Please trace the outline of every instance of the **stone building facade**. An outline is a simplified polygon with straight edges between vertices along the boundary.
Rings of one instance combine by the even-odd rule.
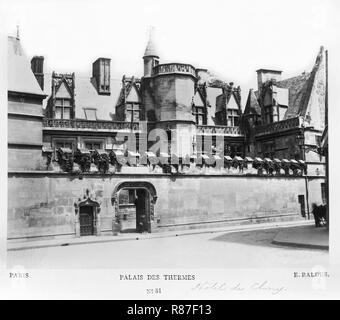
[[[181,63],[162,64],[154,42],[150,37],[143,57],[144,73],[142,77],[124,76],[121,81],[114,80],[110,58],[101,57],[92,63],[92,75],[70,73],[44,72],[44,57],[36,56],[29,61],[18,38],[8,37],[8,44],[8,166],[9,203],[8,208],[8,239],[54,236],[79,236],[126,232],[150,232],[173,229],[304,218],[309,216],[311,203],[323,201],[325,173],[324,158],[319,151],[321,135],[324,129],[325,69],[322,47],[312,72],[282,81],[280,71],[261,69],[257,71],[259,86],[257,92],[251,89],[244,109],[241,100],[241,88],[212,77],[208,70]]]

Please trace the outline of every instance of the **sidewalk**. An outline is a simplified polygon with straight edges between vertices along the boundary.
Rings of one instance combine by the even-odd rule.
[[[329,232],[326,227],[316,228],[314,224],[310,225],[300,226],[299,227],[280,230],[274,239],[272,243],[280,245],[297,247],[306,248],[310,248],[328,250],[329,248]]]
[[[31,249],[51,247],[98,243],[133,240],[144,240],[158,238],[181,236],[208,233],[219,233],[224,232],[231,233],[236,232],[258,230],[276,228],[289,228],[297,226],[301,227],[302,226],[309,227],[314,226],[314,220],[303,220],[301,221],[297,221],[262,223],[246,225],[241,225],[224,227],[214,228],[208,228],[189,230],[182,230],[151,233],[144,233],[142,234],[138,233],[120,234],[115,236],[111,235],[95,236],[90,236],[75,238],[66,238],[26,241],[11,240],[7,241],[7,250],[9,251]]]

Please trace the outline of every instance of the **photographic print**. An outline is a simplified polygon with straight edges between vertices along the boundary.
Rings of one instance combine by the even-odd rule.
[[[157,299],[297,298],[305,294],[318,296],[319,290],[330,295],[338,292],[338,274],[328,252],[333,244],[329,236],[335,207],[330,200],[329,124],[336,108],[328,93],[332,83],[332,60],[336,60],[336,31],[339,27],[339,4],[334,1],[267,1],[153,1],[66,1],[15,0],[2,3],[2,11],[6,16],[3,35],[5,75],[3,116],[7,131],[7,164],[4,168],[7,206],[3,211],[5,252],[4,257],[4,297],[92,298],[98,288],[98,297],[112,299],[140,298]],[[139,314],[137,307],[128,314]],[[195,310],[207,314],[208,308]],[[43,297],[47,285],[50,293]]]

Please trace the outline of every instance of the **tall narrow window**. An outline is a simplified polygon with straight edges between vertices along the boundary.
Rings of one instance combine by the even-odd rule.
[[[239,115],[238,110],[232,109],[228,109],[227,112],[227,126],[239,126]]]
[[[192,114],[194,115],[195,121],[197,125],[205,125],[206,123],[205,118],[205,108],[200,106],[193,106],[193,112]]]
[[[196,145],[197,153],[199,154],[203,154],[204,152],[204,137],[203,135],[199,135],[197,136],[196,137]]]
[[[322,200],[323,204],[326,204],[327,203],[326,192],[326,185],[325,183],[321,183],[321,192]]]
[[[266,123],[272,123],[274,119],[273,118],[273,110],[272,106],[267,106],[269,107],[265,107],[265,117]]]
[[[126,105],[126,121],[129,122],[138,122],[140,119],[140,106],[141,105],[137,104],[130,103]]]
[[[71,104],[69,99],[56,99],[55,104],[55,118],[58,119],[70,119],[71,117]]]

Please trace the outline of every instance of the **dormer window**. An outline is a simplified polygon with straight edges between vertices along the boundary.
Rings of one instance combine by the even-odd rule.
[[[126,120],[124,121],[131,122],[136,122],[140,121],[140,107],[139,103],[127,103],[126,106]]]
[[[60,119],[64,119],[68,120],[74,118],[74,73],[70,74],[58,74],[54,72],[52,74],[52,93],[48,101],[46,109],[46,113],[47,117],[51,118]]]
[[[55,118],[58,119],[70,119],[71,117],[71,103],[70,99],[63,99],[59,98],[55,100]]]
[[[97,116],[96,111],[98,111],[94,108],[84,108],[84,111],[86,119],[89,120],[95,121],[97,120]]]
[[[232,109],[228,109],[227,112],[227,126],[231,126],[234,127],[239,126],[239,114],[238,110]]]
[[[197,106],[193,105],[192,109],[192,113],[194,117],[195,121],[197,125],[205,125],[206,123],[206,119],[205,110],[204,106]]]

